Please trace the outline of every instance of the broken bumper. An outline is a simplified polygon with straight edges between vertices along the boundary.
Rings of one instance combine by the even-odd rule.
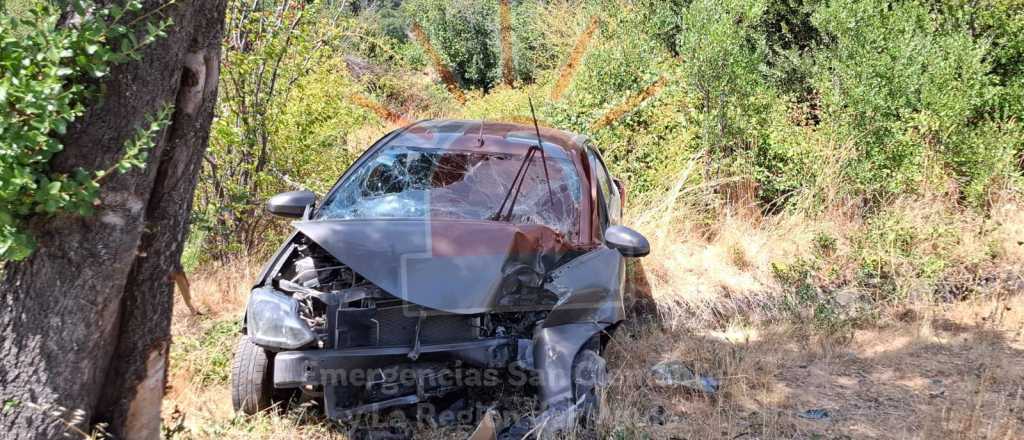
[[[415,350],[411,347],[400,346],[386,347],[366,347],[326,350],[287,351],[277,353],[274,358],[273,378],[275,388],[292,388],[308,385],[320,385],[331,386],[346,382],[353,374],[364,374],[371,369],[418,361],[443,361],[460,360],[475,367],[486,368],[502,368],[517,359],[518,340],[514,338],[491,338],[464,342],[423,345]]]

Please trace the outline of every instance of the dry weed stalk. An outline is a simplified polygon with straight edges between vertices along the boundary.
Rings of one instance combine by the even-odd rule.
[[[511,16],[509,0],[500,0],[499,4],[500,22],[500,40],[501,52],[502,74],[505,84],[510,87],[514,87],[515,74],[513,64],[512,53]]]
[[[350,100],[357,105],[373,112],[383,119],[394,124],[406,125],[410,122],[401,115],[395,112],[376,101],[360,93],[352,93],[350,96]]]
[[[441,57],[431,43],[428,37],[419,24],[414,22],[410,27],[410,31],[413,37],[420,45],[431,60],[435,70],[445,84],[450,94],[461,104],[466,103],[466,98],[461,89],[453,74],[444,63]]]
[[[244,310],[248,295],[253,282],[261,267],[261,262],[254,258],[239,258],[191,273],[191,296],[197,308],[204,311],[204,316],[194,316],[190,314],[183,314],[175,317],[191,322],[201,319],[219,319],[225,317],[241,316]],[[176,306],[174,311],[183,310]],[[185,328],[181,330],[195,330],[190,328]]]
[[[607,127],[638,107],[644,102],[658,93],[666,86],[668,80],[664,75],[639,93],[631,96],[619,105],[610,110],[603,116],[593,124],[591,126],[591,130],[594,131]]]
[[[580,66],[580,62],[585,54],[591,40],[598,29],[599,21],[598,17],[593,17],[588,26],[579,37],[572,51],[566,64],[562,67],[556,83],[551,93],[551,99],[555,101],[559,100],[571,82],[576,72]]]

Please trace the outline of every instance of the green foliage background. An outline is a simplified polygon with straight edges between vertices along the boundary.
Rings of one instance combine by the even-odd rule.
[[[218,112],[196,199],[188,257],[191,264],[264,250],[288,229],[262,212],[263,201],[276,192],[303,187],[323,194],[353,159],[392,125],[359,101],[373,101],[411,120],[424,117],[515,119],[528,115],[527,97],[534,96],[541,119],[551,125],[592,136],[616,174],[627,182],[634,207],[663,199],[675,185],[701,188],[708,219],[727,202],[722,182],[748,181],[763,212],[821,212],[834,205],[861,206],[868,224],[883,230],[872,242],[887,242],[897,223],[880,220],[893,199],[942,193],[963,209],[984,214],[994,199],[1020,193],[1024,136],[1024,4],[1015,0],[723,0],[522,0],[510,2],[515,87],[506,87],[501,79],[498,0],[337,1],[230,0]],[[87,213],[96,170],[65,176],[47,173],[48,159],[59,150],[59,133],[88,100],[88,75],[103,72],[125,48],[109,35],[108,18],[75,32],[55,28],[52,22],[5,23],[0,101],[5,102],[3,124],[4,176],[0,183],[0,233],[9,249],[29,249],[30,241],[17,227],[24,217],[69,210]],[[445,91],[423,50],[407,33],[413,22],[419,23],[468,96],[463,105]],[[546,100],[578,37],[595,17],[600,23],[562,99]],[[594,123],[658,81],[662,86],[609,124],[595,128]],[[24,17],[26,1],[10,2],[4,7]],[[41,58],[23,67],[24,52]],[[13,93],[12,79],[19,78],[19,95]],[[21,123],[27,110],[33,124]],[[37,146],[26,150],[28,135]],[[39,104],[57,110],[34,111]]]
[[[863,281],[883,285],[896,267],[910,267],[914,277],[937,280],[950,266],[960,239],[936,217],[927,227],[911,226],[903,213],[892,210],[894,200],[940,196],[964,211],[983,216],[995,200],[1020,195],[1024,136],[1024,4],[1013,0],[721,0],[511,0],[514,88],[502,84],[498,0],[305,1],[300,22],[288,32],[288,13],[278,29],[250,16],[250,23],[233,26],[261,26],[264,43],[242,51],[228,39],[221,107],[211,145],[211,164],[237,163],[249,183],[222,177],[216,184],[208,165],[197,200],[189,264],[250,252],[268,251],[288,229],[262,214],[262,204],[271,194],[301,186],[323,193],[353,159],[392,125],[353,98],[359,95],[414,120],[425,117],[513,120],[529,115],[528,97],[533,96],[544,123],[592,136],[616,174],[626,181],[634,211],[664,200],[679,185],[700,192],[701,217],[687,221],[712,223],[729,204],[730,185],[747,184],[763,213],[821,213],[838,206],[859,207],[865,225],[862,235],[850,239]],[[241,105],[244,96],[263,92],[231,89],[233,78],[251,78],[281,54],[277,70],[290,79],[262,109]],[[407,33],[413,22],[419,24],[468,96],[462,105],[446,92],[424,51]],[[562,99],[547,99],[578,38],[594,17],[600,23]],[[241,158],[254,152],[262,141],[268,145],[265,167],[258,169]],[[658,81],[663,85],[636,105],[621,110],[623,104]],[[270,17],[284,2],[265,0],[258,9]],[[613,123],[596,128],[593,124],[613,110],[623,113]],[[245,3],[233,0],[229,15],[240,14]],[[217,185],[228,188],[226,197],[211,197]]]

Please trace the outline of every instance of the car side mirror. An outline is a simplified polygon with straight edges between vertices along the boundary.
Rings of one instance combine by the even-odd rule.
[[[630,228],[624,226],[614,225],[606,229],[604,236],[605,243],[608,247],[619,251],[625,257],[642,257],[650,254],[650,245],[647,239],[640,233]]]
[[[274,196],[269,199],[266,206],[267,211],[275,215],[288,218],[301,218],[304,214],[308,206],[315,204],[316,196],[312,191],[293,191],[281,193]]]

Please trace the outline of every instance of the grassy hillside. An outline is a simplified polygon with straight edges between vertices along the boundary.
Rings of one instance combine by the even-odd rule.
[[[299,409],[284,414],[244,420],[230,415],[225,379],[235,324],[257,266],[283,235],[287,225],[262,214],[262,204],[271,194],[300,186],[324,192],[351,161],[382,134],[409,121],[430,117],[523,121],[532,96],[544,124],[590,135],[629,190],[627,221],[652,240],[653,253],[630,268],[634,318],[611,349],[617,375],[601,433],[614,438],[948,437],[1009,438],[1020,436],[1023,380],[1014,364],[1024,348],[1020,292],[1024,285],[1024,206],[1021,193],[1024,162],[1024,6],[1017,1],[745,0],[709,1],[511,1],[503,52],[501,3],[488,0],[415,0],[400,2],[305,2],[248,11],[245,2],[231,1],[218,117],[196,201],[186,261],[204,317],[176,316],[166,428],[182,438],[345,434]],[[646,370],[663,359],[681,359],[724,381],[716,399],[656,386]],[[816,407],[830,410],[829,421],[807,421],[796,414]]]

